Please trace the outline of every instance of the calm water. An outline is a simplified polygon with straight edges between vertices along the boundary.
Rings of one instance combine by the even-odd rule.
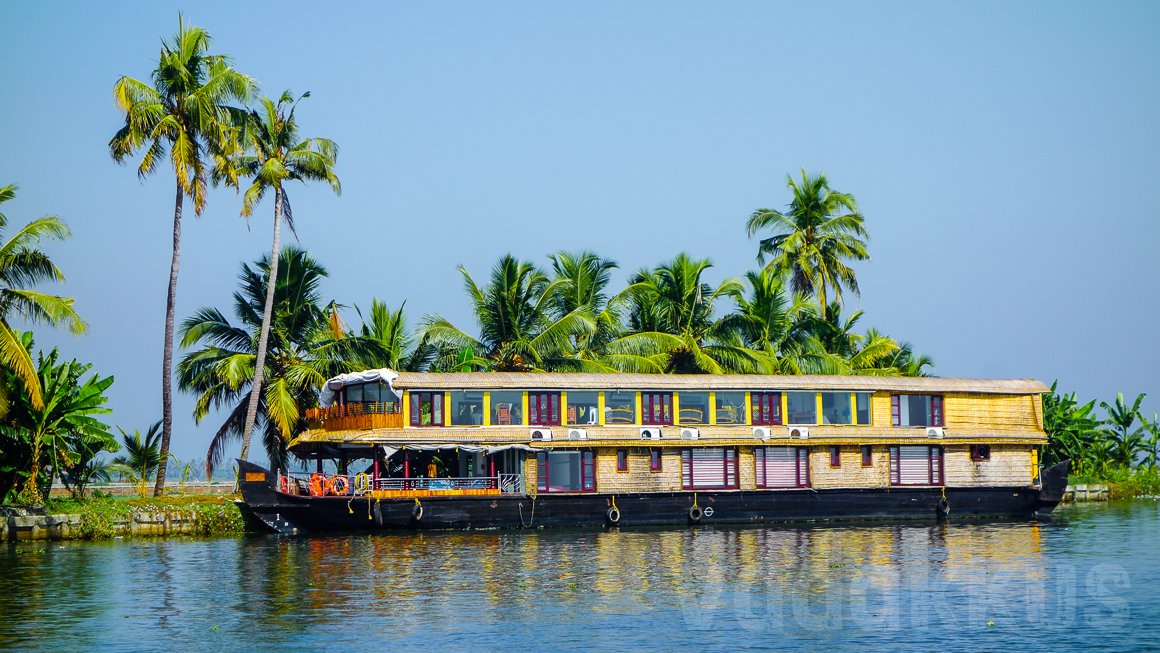
[[[1140,501],[1064,508],[1051,523],[628,531],[527,531],[294,538],[274,537],[0,545],[0,649],[77,651],[382,650],[637,648],[835,650],[849,649],[975,651],[1160,650],[1160,502]]]

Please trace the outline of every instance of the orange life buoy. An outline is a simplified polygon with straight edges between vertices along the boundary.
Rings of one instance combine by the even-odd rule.
[[[326,488],[326,477],[320,473],[313,473],[310,477],[309,486],[310,494],[313,496],[323,496]]]
[[[349,491],[350,487],[349,480],[344,476],[337,476],[332,478],[331,478],[327,484],[327,489],[329,493],[338,496],[343,496]]]
[[[279,488],[282,493],[288,493],[288,478],[284,475],[280,476]]]

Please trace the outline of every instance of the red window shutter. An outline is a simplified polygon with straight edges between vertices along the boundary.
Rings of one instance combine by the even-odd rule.
[[[944,422],[943,399],[942,395],[935,395],[931,397],[932,405],[932,418],[933,426],[945,426]]]
[[[900,421],[900,403],[901,399],[900,395],[891,395],[891,404],[892,426],[901,426]]]

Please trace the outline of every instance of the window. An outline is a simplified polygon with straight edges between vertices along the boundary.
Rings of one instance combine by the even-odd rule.
[[[857,424],[862,425],[872,425],[872,420],[870,410],[870,393],[858,393],[855,395],[856,401]]]
[[[841,464],[840,453],[840,448],[837,446],[832,446],[829,448],[830,460],[830,467],[835,468],[840,468]]]
[[[529,424],[546,426],[561,425],[560,414],[560,393],[528,392],[528,406]]]
[[[788,424],[817,424],[817,406],[816,393],[791,392],[787,394]]]
[[[523,425],[523,393],[519,391],[492,391],[490,394],[491,416],[490,424],[495,425]]]
[[[758,488],[790,488],[810,486],[808,449],[804,447],[756,447],[755,455],[756,484]]]
[[[732,448],[695,448],[682,450],[682,485],[684,489],[732,489],[738,487],[738,467],[736,450]]]
[[[649,425],[669,425],[673,423],[672,416],[672,393],[652,393],[646,392],[641,395],[642,410],[643,414],[642,423]]]
[[[567,425],[595,425],[599,423],[598,406],[598,392],[590,391],[570,391],[567,397]]]
[[[830,392],[822,392],[822,424],[853,424],[853,415],[850,393]]]
[[[479,391],[455,391],[450,393],[450,410],[451,424],[456,426],[467,425],[481,425],[483,417],[483,393]]]
[[[726,425],[745,423],[745,395],[741,392],[716,392],[715,397],[716,424]]]
[[[617,472],[628,472],[628,451],[625,449],[617,449],[616,453],[617,459]]]
[[[751,394],[752,425],[778,425],[782,423],[781,408],[781,394],[774,392],[756,392]]]
[[[637,424],[635,392],[605,392],[605,424]]]
[[[897,426],[944,426],[943,397],[939,395],[892,395],[892,425]]]
[[[542,451],[537,454],[537,489],[541,492],[590,492],[595,491],[594,459],[591,451]]]
[[[410,426],[444,426],[443,403],[443,393],[433,392],[410,392]]]
[[[680,392],[679,397],[679,419],[681,424],[696,425],[709,425],[709,394],[702,392]]]
[[[386,383],[364,383],[345,386],[343,390],[343,403],[347,405],[354,404],[361,404],[366,408],[373,406],[380,407],[379,412],[397,412],[398,406],[398,399]]]
[[[990,445],[970,445],[970,460],[978,462],[989,461],[991,457],[991,449]]]
[[[662,452],[658,449],[650,449],[650,472],[658,472],[662,471]]]
[[[944,477],[943,447],[939,446],[890,446],[890,465],[891,485],[942,485]]]
[[[862,467],[869,467],[873,466],[872,447],[868,445],[863,445],[861,448],[861,455]]]

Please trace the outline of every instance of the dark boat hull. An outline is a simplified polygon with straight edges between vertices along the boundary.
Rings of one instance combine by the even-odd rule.
[[[290,533],[406,529],[526,528],[568,526],[634,526],[700,524],[704,525],[823,521],[960,519],[967,518],[1031,518],[1048,514],[1060,500],[1055,498],[1057,477],[1050,487],[910,487],[709,491],[635,494],[557,494],[431,497],[382,500],[361,498],[296,496],[275,491],[272,475],[254,464],[240,461],[243,502],[253,520],[276,532]],[[1066,485],[1066,466],[1061,480]],[[618,514],[610,514],[614,504]]]

